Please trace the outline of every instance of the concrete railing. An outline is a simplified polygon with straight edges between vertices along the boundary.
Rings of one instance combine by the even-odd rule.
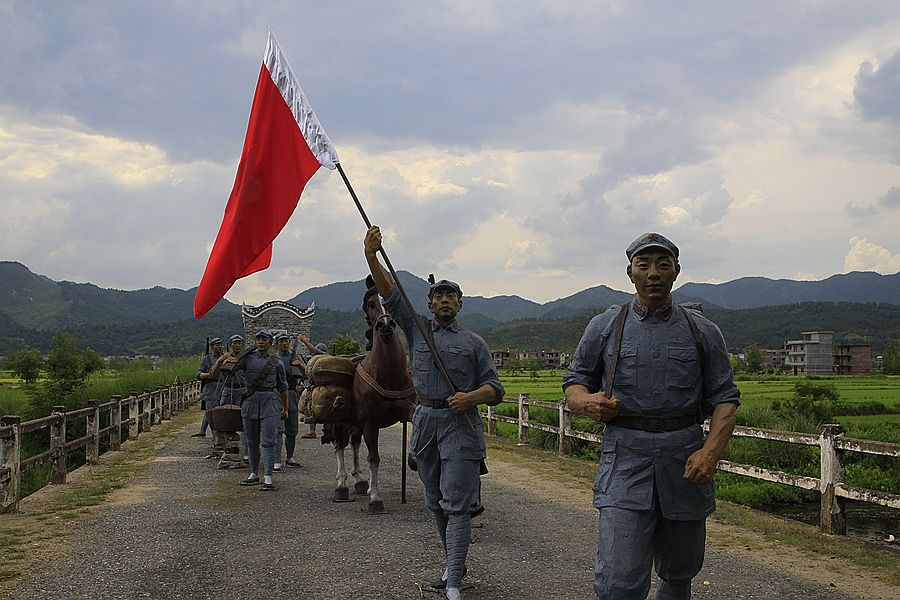
[[[849,451],[869,455],[900,458],[900,445],[868,440],[845,438],[843,426],[836,424],[826,424],[820,434],[777,431],[751,427],[736,427],[733,436],[768,440],[819,447],[820,453],[820,477],[816,478],[721,460],[717,470],[819,492],[821,496],[820,529],[825,533],[846,535],[845,501],[850,499],[900,509],[900,495],[846,485],[843,455]],[[497,414],[496,407],[490,406],[482,416],[486,419],[488,435],[496,435],[496,422],[502,422],[517,425],[517,437],[520,443],[528,444],[529,430],[537,430],[557,435],[559,439],[559,453],[567,457],[571,452],[571,439],[602,443],[602,436],[571,429],[571,413],[564,399],[554,402],[530,400],[527,394],[520,394],[513,403],[518,403],[518,417],[511,417]],[[538,407],[559,412],[559,426],[532,422],[529,413],[529,407]]]
[[[200,399],[200,381],[189,382],[140,392],[131,392],[127,397],[113,396],[112,400],[102,404],[95,400],[89,400],[86,408],[70,411],[63,406],[54,406],[51,415],[22,423],[19,416],[3,416],[0,420],[0,513],[17,511],[22,473],[50,462],[50,484],[66,483],[68,470],[68,453],[84,447],[86,464],[94,464],[99,460],[102,440],[107,439],[107,450],[119,450],[123,439],[136,439],[142,431],[150,431],[153,426],[182,412]],[[23,435],[39,431],[48,431],[49,449],[25,458],[21,456]],[[85,434],[75,439],[67,440],[67,423],[84,419]]]

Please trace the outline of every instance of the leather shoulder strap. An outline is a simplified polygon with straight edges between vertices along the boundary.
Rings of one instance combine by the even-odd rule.
[[[631,303],[630,302],[623,305],[617,317],[615,328],[615,333],[613,351],[613,355],[610,374],[607,381],[606,397],[610,398],[614,389],[617,367],[621,350],[622,341],[625,323],[627,319],[628,311]]]

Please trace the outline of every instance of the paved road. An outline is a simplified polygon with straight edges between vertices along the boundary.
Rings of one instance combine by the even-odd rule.
[[[212,461],[201,459],[210,442],[188,438],[192,425],[165,446],[156,460],[137,475],[129,487],[142,492],[136,503],[107,505],[75,527],[68,552],[47,564],[38,564],[9,597],[14,598],[226,598],[410,599],[442,597],[419,588],[441,573],[441,554],[430,516],[422,505],[421,483],[411,472],[407,505],[399,502],[400,426],[382,432],[382,490],[389,513],[370,517],[365,512],[366,498],[343,504],[330,502],[335,462],[330,449],[313,440],[298,440],[303,467],[276,476],[277,492],[266,493],[236,485],[246,472],[239,470],[215,470]],[[469,599],[590,599],[597,512],[588,506],[581,508],[526,489],[521,478],[504,478],[502,468],[484,478],[483,494],[488,511],[476,521],[469,561]],[[834,589],[815,585],[720,551],[709,550],[705,569],[696,580],[694,597],[711,599],[790,598],[847,599]]]

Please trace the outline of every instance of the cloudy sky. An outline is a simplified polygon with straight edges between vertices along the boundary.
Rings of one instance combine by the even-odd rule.
[[[545,302],[600,283],[629,290],[623,248],[640,233],[656,229],[680,244],[684,268],[680,281],[726,281],[747,275],[816,280],[851,270],[900,271],[900,4],[892,1],[723,2],[275,2],[0,2],[0,260],[18,260],[39,274],[123,289],[161,286],[187,288],[198,285],[233,182],[268,29],[274,30],[372,219],[385,231],[386,249],[397,268],[459,280],[467,294],[514,294]],[[234,302],[288,298],[305,288],[364,276],[363,224],[338,175],[323,169],[310,182],[293,217],[277,240],[271,269],[242,280],[226,296]]]

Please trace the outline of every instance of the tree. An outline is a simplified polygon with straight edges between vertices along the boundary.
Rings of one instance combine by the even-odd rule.
[[[883,351],[883,362],[882,364],[884,372],[894,374],[900,373],[900,340],[895,340],[893,339],[886,342]]]
[[[762,355],[758,347],[754,346],[750,346],[746,351],[747,370],[751,373],[759,373],[762,369],[762,364],[763,360]]]
[[[744,372],[746,369],[746,365],[738,356],[734,355],[729,355],[729,360],[733,373],[736,374]]]
[[[358,354],[361,349],[359,342],[354,338],[347,334],[338,334],[327,344],[333,355],[343,355]]]
[[[91,348],[86,348],[82,354],[84,362],[84,369],[87,375],[88,374],[100,371],[106,368],[106,363],[102,357],[95,351]]]
[[[35,382],[38,378],[44,362],[42,354],[37,350],[23,350],[15,353],[11,358],[10,363],[12,372],[29,384]]]
[[[523,364],[524,369],[528,371],[531,379],[535,380],[539,378],[539,372],[542,366],[542,363],[540,359],[535,357],[531,357],[526,359]]]
[[[521,371],[523,367],[521,359],[512,358],[506,361],[505,360],[504,368],[512,374],[515,374]]]
[[[31,394],[32,415],[40,418],[49,414],[53,406],[63,405],[71,408],[84,389],[89,372],[86,363],[85,353],[81,351],[74,336],[66,332],[59,332],[53,336],[53,345],[47,357],[45,365],[45,378],[41,385],[34,389]]]

